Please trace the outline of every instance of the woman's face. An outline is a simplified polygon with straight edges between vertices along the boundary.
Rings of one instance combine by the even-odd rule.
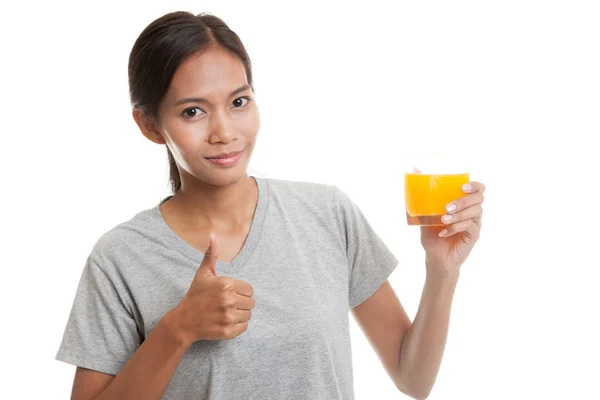
[[[253,151],[260,123],[258,110],[241,60],[235,55],[219,47],[212,47],[198,55],[194,56],[182,63],[176,72],[169,89],[159,108],[160,121],[158,128],[179,167],[183,186],[197,183],[195,180],[218,186],[234,183],[245,177],[248,164]],[[219,163],[208,160],[221,154],[242,152],[233,165],[223,160]]]

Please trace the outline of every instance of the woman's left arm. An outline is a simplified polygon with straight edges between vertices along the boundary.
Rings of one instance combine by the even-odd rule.
[[[426,253],[426,278],[420,304],[414,321],[411,323],[389,282],[385,282],[377,292],[361,304],[353,309],[353,315],[378,355],[390,377],[400,391],[416,399],[426,399],[434,385],[441,362],[446,342],[452,301],[460,273],[460,268],[470,253],[480,234],[484,185],[478,182],[471,182],[463,189],[467,195],[447,206],[447,210],[452,220],[443,219],[447,227],[437,227],[425,226],[421,227],[421,241]]]

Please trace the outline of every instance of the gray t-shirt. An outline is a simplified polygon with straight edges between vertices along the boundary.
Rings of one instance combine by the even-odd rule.
[[[249,234],[239,254],[230,262],[217,261],[216,274],[246,281],[254,287],[255,306],[247,331],[232,340],[196,341],[184,354],[164,394],[162,399],[301,399],[354,399],[351,345],[349,330],[349,311],[372,295],[385,282],[397,265],[397,260],[371,227],[359,209],[344,192],[332,185],[255,177],[259,189],[258,202]],[[157,205],[110,229],[97,241],[85,264],[65,331],[55,359],[116,376],[162,317],[184,298],[204,255],[175,234],[165,222]]]

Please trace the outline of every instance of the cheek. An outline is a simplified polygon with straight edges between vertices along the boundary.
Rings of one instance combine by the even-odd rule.
[[[250,141],[254,141],[257,135],[260,128],[260,115],[257,109],[255,108],[250,112],[249,112],[247,117],[244,123],[241,128],[242,134]]]
[[[190,153],[194,153],[203,141],[203,136],[201,131],[198,126],[193,126],[193,124],[188,124],[180,122],[176,122],[169,125],[165,131],[170,142],[170,148],[179,154],[184,155]]]

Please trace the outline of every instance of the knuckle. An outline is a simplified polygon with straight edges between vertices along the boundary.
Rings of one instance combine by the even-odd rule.
[[[453,213],[455,214],[451,214],[451,220],[446,222],[445,221],[446,228],[449,228],[455,225],[460,222],[463,218],[464,213],[460,211],[458,212]]]
[[[463,211],[456,213],[453,217],[452,221],[455,223],[457,223],[465,219],[465,212]]]
[[[227,292],[223,292],[221,295],[221,303],[225,308],[229,308],[235,305],[235,299],[234,297],[231,293]]]
[[[222,334],[224,338],[230,339],[234,337],[235,335],[233,328],[229,326],[227,326],[222,329]]]
[[[241,334],[247,330],[248,326],[248,322],[241,322],[236,326],[235,330],[236,334],[235,335],[237,336]]]
[[[462,199],[458,199],[454,201],[455,206],[456,204],[456,208],[455,212],[462,209],[464,207],[465,203],[466,202]]]
[[[233,284],[232,281],[228,278],[222,278],[220,282],[220,287],[223,292],[227,292],[231,290],[233,288]]]
[[[466,227],[465,222],[464,220],[463,222],[455,224],[452,228],[452,234],[456,234],[461,232],[465,230]]]
[[[236,321],[236,317],[234,312],[232,311],[234,310],[226,310],[224,314],[224,322],[229,325],[234,324]]]

